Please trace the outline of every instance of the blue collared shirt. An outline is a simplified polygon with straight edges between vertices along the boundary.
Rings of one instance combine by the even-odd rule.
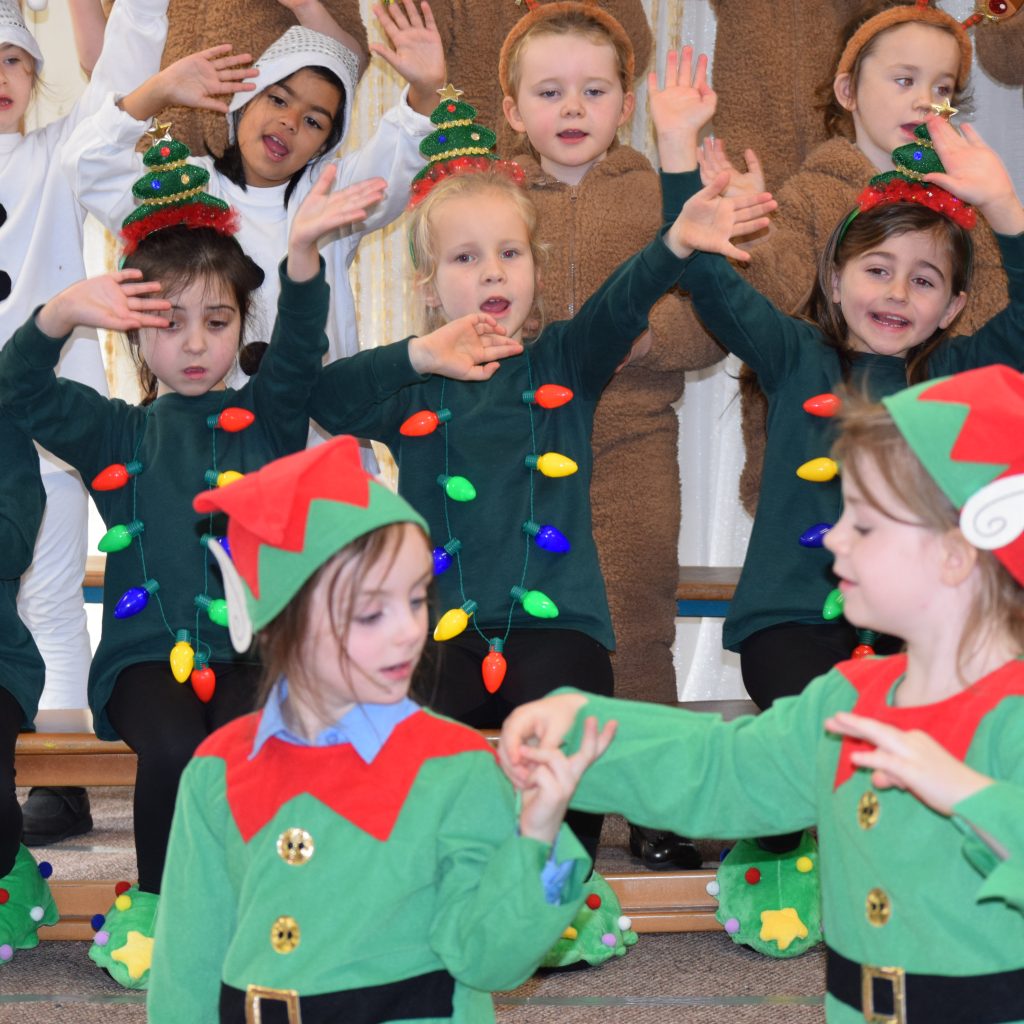
[[[394,704],[357,704],[311,741],[294,733],[288,728],[284,718],[283,705],[288,695],[287,679],[281,678],[271,690],[260,717],[249,759],[255,758],[267,740],[273,737],[295,745],[321,747],[350,743],[364,762],[371,764],[397,726],[419,710],[419,704],[407,697]],[[546,902],[552,905],[560,904],[565,884],[570,875],[574,863],[571,859],[560,863],[554,858],[557,842],[552,844],[549,857],[540,875]]]

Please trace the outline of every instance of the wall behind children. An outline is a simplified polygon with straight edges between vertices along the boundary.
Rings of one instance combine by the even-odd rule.
[[[735,494],[742,461],[735,379],[738,366],[731,359],[710,370],[691,374],[679,412],[683,523],[678,552],[681,564],[740,565],[751,524]],[[403,337],[416,329],[415,299],[408,289],[405,240],[401,225],[394,225],[363,242],[353,270],[353,283],[360,316],[360,334],[364,347]],[[678,620],[676,654],[680,700],[743,697],[737,658],[722,651],[720,620]],[[77,68],[65,0],[50,0],[49,9],[41,14],[25,13],[46,55],[45,87],[30,115],[29,129],[63,114],[85,82]],[[1014,174],[1019,192],[1024,192],[1024,110],[1020,88],[1001,86],[976,69],[973,84],[977,113],[970,117],[985,137],[994,142]],[[644,0],[657,42],[656,63],[661,69],[668,47],[687,41],[706,53],[713,52],[716,26],[710,0]],[[352,130],[346,145],[357,148],[399,94],[399,79],[376,59],[359,87]],[[119,339],[106,338],[104,344],[112,393],[135,401],[134,370]],[[641,88],[633,121],[625,130],[624,141],[655,157],[646,107],[646,90]],[[94,273],[113,266],[114,242],[93,224],[87,230],[87,256]],[[974,9],[972,0],[945,0],[939,5],[961,20]],[[372,40],[381,36],[366,0],[362,0],[363,16]],[[751,101],[770,84],[756,78],[756,64],[752,60]],[[98,635],[98,606],[91,606],[90,627],[95,642]],[[94,515],[90,533],[94,540],[102,534],[102,526]],[[751,39],[752,57],[767,43]],[[728,140],[741,149],[743,140]]]

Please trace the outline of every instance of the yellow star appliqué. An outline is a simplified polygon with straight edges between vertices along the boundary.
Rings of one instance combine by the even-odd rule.
[[[448,83],[444,89],[438,91],[441,101],[448,101],[457,102],[459,98],[463,95],[463,91],[456,88],[452,83]]]
[[[130,930],[128,934],[124,945],[111,953],[111,958],[125,964],[132,979],[137,980],[150,968],[154,938],[145,936],[140,931]]]
[[[944,98],[941,104],[934,103],[930,105],[933,112],[937,115],[943,117],[948,121],[952,117],[959,113],[958,108],[953,107],[949,102],[948,98]]]
[[[778,910],[772,910],[762,911],[761,916],[762,927],[759,937],[764,941],[776,940],[780,950],[786,950],[791,943],[797,938],[806,938],[808,934],[808,929],[801,920],[795,908],[789,907]]]

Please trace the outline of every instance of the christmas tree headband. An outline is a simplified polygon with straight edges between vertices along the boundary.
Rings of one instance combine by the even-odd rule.
[[[496,134],[490,129],[474,122],[478,110],[461,100],[462,92],[449,83],[445,88],[439,91],[441,101],[432,113],[429,120],[438,127],[421,141],[419,149],[428,162],[414,178],[411,187],[410,208],[421,202],[433,187],[446,177],[468,173],[490,172],[503,174],[520,186],[525,182],[525,175],[521,167],[513,161],[499,160],[492,151],[496,141]]]
[[[620,22],[598,4],[597,0],[562,0],[558,2],[538,4],[535,0],[525,0],[528,11],[511,29],[505,39],[499,55],[499,81],[504,95],[511,95],[509,68],[512,52],[522,38],[536,25],[569,14],[582,14],[605,30],[614,42],[616,48],[625,55],[624,79],[628,83],[634,82],[635,74],[635,59],[633,43]]]
[[[995,365],[929,381],[882,399],[896,426],[931,477],[960,513],[960,530],[974,547],[992,551],[1016,580],[1024,585],[1024,375],[1008,367]]]
[[[211,228],[224,235],[233,235],[238,229],[238,215],[228,204],[204,191],[209,179],[209,172],[200,166],[189,164],[190,151],[186,145],[165,133],[144,155],[143,162],[151,170],[138,179],[132,187],[132,193],[141,204],[122,222],[121,238],[124,244],[124,256],[131,255],[148,235],[168,227],[182,225],[192,228]],[[158,125],[152,132],[169,129],[170,125]]]
[[[34,61],[36,75],[40,73],[44,63],[42,53],[36,39],[29,31],[23,17],[17,0],[0,0],[0,44],[12,44],[21,48],[31,55]]]
[[[363,469],[357,440],[342,435],[328,442],[276,460],[228,485],[199,493],[192,502],[196,512],[225,512],[228,516],[227,538],[230,555],[219,543],[208,545],[222,569],[232,643],[239,652],[249,649],[253,630],[261,629],[279,614],[315,572],[352,541],[388,524],[414,523],[427,532],[427,524],[407,502]]]
[[[843,224],[839,237],[841,241],[850,225],[859,214],[880,206],[902,202],[909,202],[925,206],[945,216],[966,230],[972,230],[978,217],[975,208],[939,186],[924,180],[924,174],[943,173],[945,169],[934,148],[927,125],[922,123],[915,130],[916,142],[897,147],[891,154],[896,169],[874,176],[858,197],[857,204]]]
[[[360,75],[360,56],[333,38],[302,26],[293,26],[272,43],[253,65],[259,72],[256,92],[236,92],[229,105],[229,114],[239,110],[257,96],[271,86],[307,67],[325,67],[339,78],[344,88],[341,142],[345,137],[349,128],[352,105]],[[229,141],[234,141],[234,118],[228,116]]]
[[[912,4],[901,5],[885,10],[864,22],[850,38],[841,55],[836,72],[836,76],[851,73],[858,58],[865,47],[880,33],[897,25],[912,23],[930,25],[949,31],[957,40],[960,50],[960,64],[956,78],[956,89],[961,92],[966,86],[972,67],[972,45],[964,25],[950,15],[931,6],[929,0],[917,0]],[[987,8],[990,4],[978,4]],[[971,24],[977,23],[968,19]]]

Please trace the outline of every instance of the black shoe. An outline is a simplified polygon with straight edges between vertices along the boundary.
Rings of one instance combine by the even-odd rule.
[[[43,846],[59,842],[70,837],[88,833],[93,827],[88,794],[83,787],[32,787],[23,808],[23,830],[22,841],[27,847]]]
[[[630,852],[641,860],[645,866],[655,869],[666,869],[675,867],[687,869],[696,869],[702,866],[702,857],[700,852],[691,840],[671,833],[645,828],[630,824],[629,841]]]

